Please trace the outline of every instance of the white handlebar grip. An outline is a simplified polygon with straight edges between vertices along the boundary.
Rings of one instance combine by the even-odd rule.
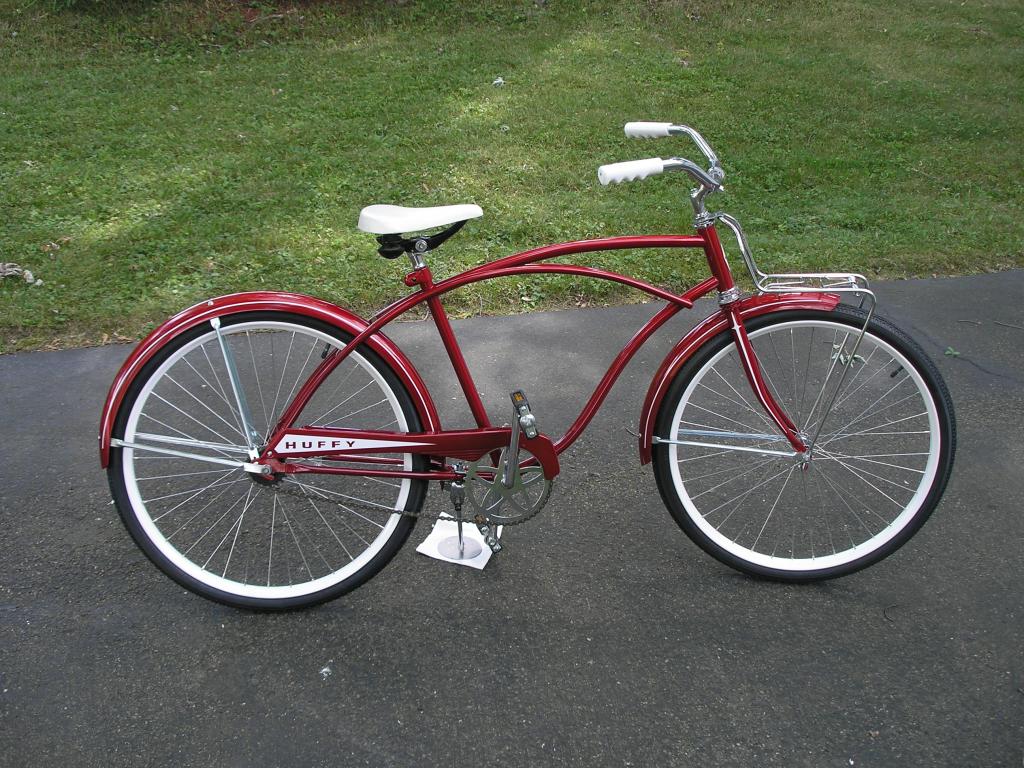
[[[664,169],[664,162],[660,157],[647,159],[614,163],[600,166],[598,170],[598,178],[602,185],[642,179],[648,176],[662,173]]]
[[[624,129],[626,136],[633,138],[653,138],[666,137],[670,135],[670,131],[671,123],[648,122],[630,122],[625,125]]]

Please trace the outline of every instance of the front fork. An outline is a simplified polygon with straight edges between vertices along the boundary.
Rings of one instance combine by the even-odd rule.
[[[782,432],[795,451],[800,454],[804,454],[808,448],[795,424],[776,402],[765,382],[758,359],[749,339],[746,329],[739,314],[730,304],[725,304],[721,310],[728,319],[735,344],[738,350],[744,372],[757,399],[775,424]]]
[[[740,292],[734,281],[714,224],[715,217],[704,212],[702,200],[697,200],[695,204],[697,231],[704,240],[704,249],[711,272],[718,282],[720,311],[728,320],[745,374],[759,402],[796,452],[802,455],[808,450],[795,424],[776,402],[765,382],[756,356],[737,308]]]

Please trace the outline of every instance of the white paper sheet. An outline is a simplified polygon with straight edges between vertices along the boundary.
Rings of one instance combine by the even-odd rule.
[[[438,548],[439,543],[447,538],[457,536],[457,526],[454,520],[442,518],[437,520],[431,532],[416,549],[417,552],[442,561],[474,568],[480,570],[484,568],[493,554],[475,525],[471,523],[463,523],[463,536],[465,541],[473,541],[479,544],[481,548],[481,553],[472,559],[456,560],[448,558],[439,553]],[[500,539],[502,527],[498,526],[496,534]]]

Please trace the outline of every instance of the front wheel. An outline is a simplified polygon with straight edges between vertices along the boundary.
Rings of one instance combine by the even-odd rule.
[[[302,316],[274,311],[221,317],[220,334],[207,322],[169,341],[144,367],[127,392],[112,433],[131,447],[113,448],[108,473],[112,493],[124,523],[137,544],[156,565],[178,583],[207,598],[238,607],[284,609],[307,606],[339,596],[369,579],[393,557],[414,526],[413,514],[422,508],[426,487],[424,480],[332,475],[315,471],[318,465],[359,466],[350,462],[307,459],[308,473],[264,477],[244,472],[240,463],[248,460],[248,443],[227,362],[235,368],[242,395],[252,416],[257,451],[261,450],[282,413],[330,351],[344,347],[352,336],[327,324]],[[410,396],[389,366],[373,351],[360,347],[332,371],[309,400],[296,422],[302,425],[411,432],[422,430]],[[396,455],[397,469],[426,470],[423,456]]]
[[[843,374],[866,316],[862,311],[841,305],[832,311],[800,310],[766,314],[747,323],[748,333],[767,383],[776,401],[809,439],[821,430],[809,457],[791,456],[791,447],[752,395],[728,330],[706,344],[680,369],[659,411],[655,434],[666,441],[654,447],[655,476],[664,502],[687,535],[716,559],[747,573],[787,581],[813,581],[840,576],[871,565],[897,550],[920,528],[940,499],[951,470],[955,447],[955,424],[951,399],[938,371],[920,348],[896,326],[873,317],[847,372]]]

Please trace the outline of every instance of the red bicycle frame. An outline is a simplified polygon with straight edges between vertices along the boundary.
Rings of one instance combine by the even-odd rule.
[[[397,457],[387,458],[387,453],[410,453],[441,457],[475,459],[508,443],[509,429],[492,427],[441,300],[443,294],[469,284],[494,278],[531,274],[569,274],[618,282],[665,300],[668,304],[635,333],[612,362],[578,417],[563,436],[553,442],[542,435],[524,444],[538,460],[550,480],[558,471],[557,456],[574,443],[596,414],[619,375],[640,347],[676,313],[713,291],[727,292],[736,287],[714,225],[688,235],[629,236],[570,242],[541,247],[484,264],[435,284],[429,266],[420,266],[405,276],[406,285],[420,289],[386,307],[344,347],[327,355],[282,414],[259,461],[285,473],[312,472],[378,476],[453,479],[454,471],[437,463],[428,473],[401,469]],[[478,429],[404,433],[309,426],[296,428],[294,423],[318,387],[350,353],[403,313],[426,302]],[[701,248],[707,259],[712,276],[679,295],[627,276],[586,266],[538,263],[562,256],[606,250],[639,248]],[[723,303],[715,323],[730,328],[740,353],[741,362],[756,397],[795,450],[802,452],[806,447],[795,425],[777,404],[765,383],[742,321],[750,306],[739,301]],[[381,464],[392,468],[316,467],[294,463],[288,459],[312,456]],[[820,306],[821,295],[808,300]]]

